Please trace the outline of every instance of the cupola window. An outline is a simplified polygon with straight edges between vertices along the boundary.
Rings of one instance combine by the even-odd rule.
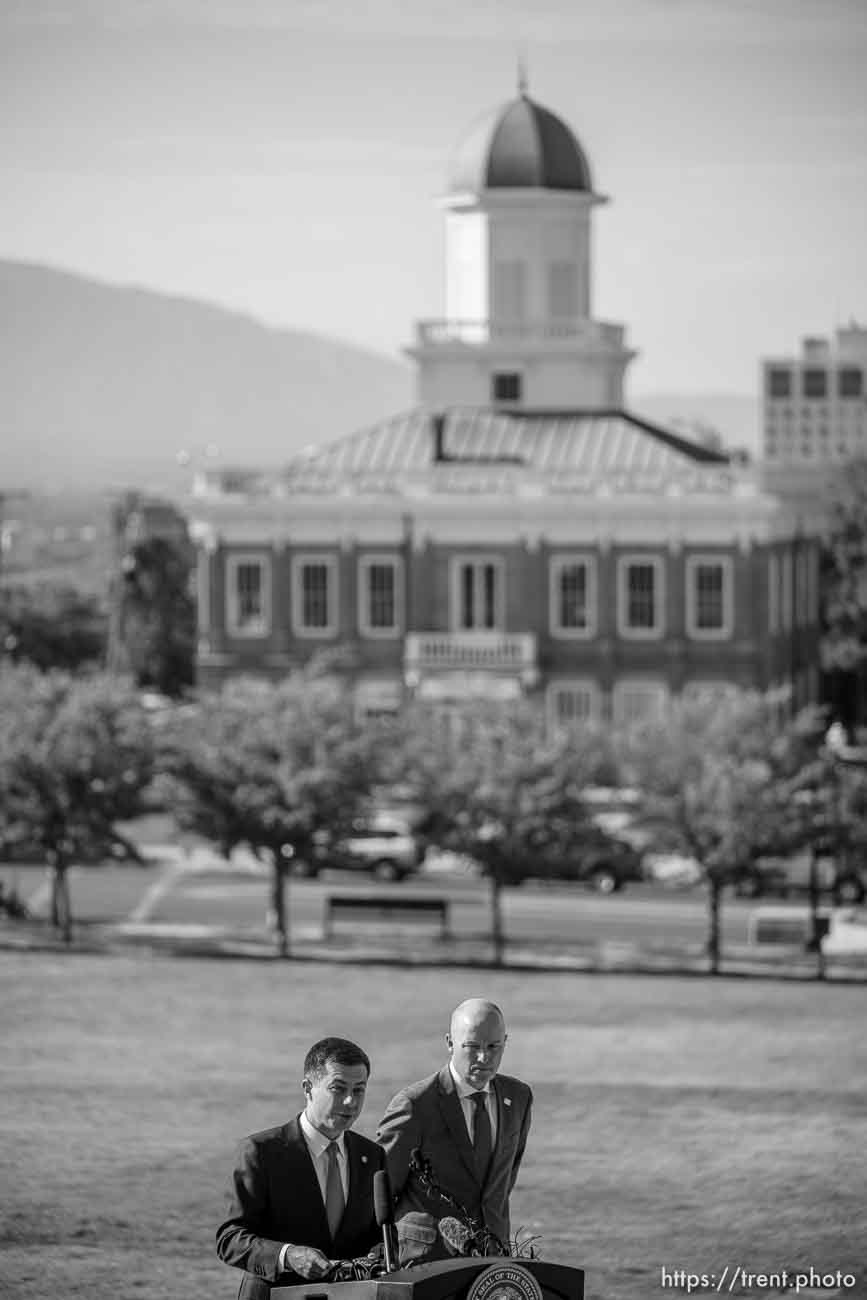
[[[492,377],[492,398],[495,403],[520,403],[522,399],[522,375],[517,372],[495,372]]]
[[[578,294],[577,267],[572,261],[554,261],[548,267],[549,315],[552,320],[573,320],[578,314]]]

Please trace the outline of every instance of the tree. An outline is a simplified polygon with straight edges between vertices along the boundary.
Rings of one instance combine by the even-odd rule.
[[[822,666],[831,686],[833,712],[850,732],[860,719],[861,700],[867,644],[867,458],[862,457],[849,462],[829,485],[829,534],[823,551],[820,588],[822,593]]]
[[[369,794],[374,773],[368,754],[369,740],[355,722],[350,692],[334,678],[298,673],[276,686],[255,678],[231,678],[219,694],[200,697],[197,706],[164,729],[161,741],[162,761],[171,778],[176,816],[182,828],[202,834],[228,856],[235,847],[245,845],[272,866],[271,905],[281,955],[288,955],[287,877],[293,862],[309,858],[322,831],[337,836],[348,831]]]
[[[44,671],[52,669],[74,672],[101,663],[106,653],[107,616],[99,601],[70,587],[42,585],[34,588],[22,586],[7,588],[0,595],[0,654],[15,663],[27,662]]]
[[[180,696],[194,681],[196,608],[190,590],[190,562],[184,549],[178,542],[162,537],[152,537],[132,544],[121,561],[120,572],[114,579],[112,593],[114,623],[111,658],[112,666],[127,669],[133,673],[139,686],[154,688],[170,696]]]
[[[823,855],[833,858],[835,865],[835,897],[842,881],[859,878],[858,866],[867,848],[867,749],[845,744],[839,724],[826,731],[826,715],[823,709],[806,709],[796,718],[786,733],[790,749],[788,765],[795,773],[779,790],[788,811],[786,824],[790,834],[798,834],[810,850],[809,898],[811,911],[811,938],[809,947],[817,956],[817,976],[824,977],[824,965],[821,941],[824,931],[819,914],[820,895],[819,860]]]
[[[150,725],[132,689],[122,681],[102,673],[78,679],[59,673],[42,675],[29,667],[0,667],[0,841],[8,853],[20,845],[42,851],[52,874],[52,920],[69,943],[73,929],[66,869],[79,855],[91,860],[118,850],[133,855],[135,850],[115,825],[142,812],[145,792],[153,776],[153,743]]]
[[[477,703],[464,710],[458,722],[420,708],[410,712],[404,722],[402,739],[391,752],[399,758],[401,776],[428,814],[419,829],[442,847],[468,855],[482,865],[490,885],[492,942],[495,963],[501,965],[505,941],[502,913],[502,890],[536,871],[544,875],[544,862],[553,858],[568,860],[581,852],[591,817],[581,795],[586,785],[609,777],[610,753],[604,736],[590,728],[549,736],[541,712],[530,702],[519,702],[505,709],[502,704]],[[384,770],[385,781],[397,775]]]
[[[664,718],[629,729],[617,738],[625,777],[644,792],[644,817],[657,828],[661,845],[682,851],[701,864],[707,882],[709,910],[707,948],[712,972],[718,973],[720,963],[720,922],[723,889],[744,879],[760,855],[784,855],[813,844],[824,819],[815,803],[798,795],[811,786],[822,789],[821,773],[816,767],[813,719],[780,722],[776,700],[769,696],[732,690],[723,696],[709,694],[674,702]]]

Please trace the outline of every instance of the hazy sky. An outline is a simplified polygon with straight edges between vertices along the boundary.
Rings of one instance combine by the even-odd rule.
[[[867,0],[333,0],[0,0],[0,254],[238,307],[268,322],[309,328],[393,353],[410,340],[413,320],[443,312],[442,218],[434,200],[443,191],[449,156],[476,116],[515,93],[517,51],[526,49],[531,95],[571,123],[591,161],[596,188],[613,201],[595,213],[595,315],[628,324],[630,342],[642,352],[631,372],[630,391],[755,391],[760,355],[794,351],[804,333],[827,333],[851,316],[867,319]]]

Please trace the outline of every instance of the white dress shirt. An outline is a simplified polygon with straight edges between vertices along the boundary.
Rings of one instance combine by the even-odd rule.
[[[332,1141],[313,1126],[304,1112],[300,1115],[300,1127],[311,1155],[324,1205],[326,1198],[326,1190],[328,1163],[327,1153]],[[348,1202],[349,1178],[347,1154],[343,1131],[336,1140],[338,1165],[344,1196],[344,1203]]]
[[[457,1073],[451,1060],[449,1067],[459,1097],[471,1144],[474,1144],[474,1135],[476,1104],[471,1097],[478,1091],[483,1091],[486,1095],[486,1108],[490,1122],[492,1149],[496,1146],[497,1134],[497,1111],[496,1096],[489,1082],[484,1088],[479,1089],[465,1082]]]
[[[322,1197],[325,1206],[328,1163],[327,1152],[332,1141],[312,1125],[303,1111],[298,1121],[311,1157]],[[344,1195],[344,1203],[348,1203],[349,1185],[348,1157],[343,1132],[335,1139],[337,1147],[337,1163]],[[279,1263],[280,1269],[286,1271],[286,1256],[295,1244],[303,1245],[307,1243],[285,1243],[281,1250]]]

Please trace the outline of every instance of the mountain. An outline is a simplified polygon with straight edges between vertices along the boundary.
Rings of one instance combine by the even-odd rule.
[[[188,451],[194,464],[203,464],[208,445],[217,448],[212,463],[278,466],[303,447],[343,436],[414,404],[413,370],[401,361],[307,332],[272,328],[228,309],[139,289],[106,285],[77,275],[37,265],[0,261],[0,492],[16,489],[63,491],[131,487],[164,492],[181,491],[189,481],[189,471],[178,464],[178,452]],[[628,405],[637,413],[689,435],[702,425],[717,428],[727,446],[757,447],[758,403],[751,397],[677,394],[633,397]]]
[[[209,443],[217,448],[216,463],[279,465],[304,446],[338,437],[413,405],[413,373],[410,365],[338,341],[299,331],[269,328],[246,316],[214,306],[133,288],[111,286],[43,266],[0,261],[0,489],[79,489],[84,487],[137,486],[159,491],[180,488],[190,475],[178,465],[178,453],[184,449],[200,464]]]

